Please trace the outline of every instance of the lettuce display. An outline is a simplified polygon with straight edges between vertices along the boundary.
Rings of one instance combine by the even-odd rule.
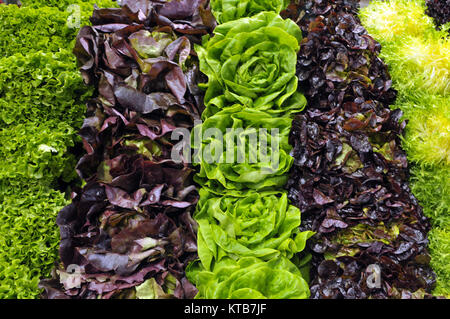
[[[286,8],[290,1],[284,0],[278,0],[274,1],[264,0],[247,0],[243,1],[235,0],[211,0],[210,3],[212,11],[218,23],[224,23],[230,21],[236,20],[243,17],[250,17],[256,14],[264,11],[268,11],[272,12],[279,13]]]
[[[433,19],[426,14],[427,8],[425,1],[417,0],[413,1],[394,0],[373,3],[360,13],[361,20],[370,33],[382,44],[381,56],[389,65],[394,87],[398,89],[399,95],[394,106],[404,111],[404,118],[409,121],[403,143],[409,159],[413,162],[411,181],[411,189],[422,205],[426,216],[430,217],[433,228],[429,233],[431,260],[431,264],[437,276],[437,284],[433,295],[450,296],[449,242],[450,234],[449,210],[450,206],[448,199],[450,144],[450,116],[448,110],[450,103],[449,87],[450,77],[448,66],[450,62],[450,41],[446,26],[436,29]],[[428,11],[431,15],[438,10],[437,1],[428,1]],[[444,13],[438,17],[445,19]],[[445,6],[445,1],[440,1]]]
[[[181,163],[173,162],[171,155],[177,140],[172,139],[172,133],[176,128],[191,129],[202,109],[202,94],[197,85],[201,77],[196,56],[192,54],[192,41],[200,42],[200,36],[208,32],[208,27],[200,21],[187,20],[198,15],[199,6],[189,8],[158,3],[139,3],[122,1],[123,8],[95,9],[91,18],[92,26],[85,26],[79,32],[74,50],[85,82],[96,88],[96,93],[88,103],[88,110],[80,132],[86,153],[79,160],[76,169],[87,185],[74,191],[72,203],[60,211],[57,220],[61,237],[59,252],[61,262],[52,279],[42,280],[41,285],[49,298],[193,298],[198,291],[185,277],[185,267],[197,257],[197,225],[191,216],[199,195],[193,181],[193,171],[185,157]],[[75,265],[79,271],[74,279],[69,270]],[[168,20],[174,17],[183,21],[175,23]]]
[[[194,129],[193,139],[203,137],[200,148],[194,144],[194,152],[197,151],[200,164],[200,169],[195,181],[213,193],[221,195],[245,196],[246,190],[250,189],[260,191],[274,189],[281,189],[287,180],[287,175],[294,159],[289,154],[291,147],[288,142],[288,137],[292,120],[288,117],[271,117],[268,113],[239,105],[235,105],[223,109],[205,120],[202,124]],[[208,129],[218,129],[222,136],[209,136]],[[211,158],[207,157],[208,153],[212,153]]]
[[[201,63],[201,69],[208,77],[207,90],[205,94],[205,103],[207,107],[201,118],[205,119],[225,107],[238,103],[253,108],[276,114],[299,111],[304,107],[304,98],[297,90],[297,80],[295,73],[296,52],[298,51],[301,32],[294,22],[288,19],[284,20],[278,15],[272,12],[262,12],[252,17],[244,18],[218,25],[214,31],[214,36],[202,46],[196,47]]]
[[[427,233],[431,226],[408,186],[409,169],[406,154],[401,147],[401,139],[406,123],[401,121],[402,111],[388,109],[397,96],[385,64],[379,58],[380,44],[369,36],[356,15],[358,5],[356,1],[330,1],[301,1],[298,7],[291,7],[283,14],[290,15],[300,14],[299,24],[305,36],[301,44],[297,66],[297,74],[308,101],[308,108],[294,119],[290,139],[293,146],[294,163],[288,184],[289,198],[302,212],[301,230],[311,230],[317,232],[308,243],[313,255],[311,270],[311,298],[428,298],[435,282],[434,274],[429,265],[429,259]],[[369,286],[372,265],[380,267],[379,285]]]

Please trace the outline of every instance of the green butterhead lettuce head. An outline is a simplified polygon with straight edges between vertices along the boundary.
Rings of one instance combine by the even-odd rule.
[[[263,11],[269,11],[279,13],[289,5],[289,1],[285,0],[243,0],[212,0],[210,2],[213,13],[218,23],[224,23],[230,21],[236,20],[243,17],[250,17],[254,15]]]
[[[225,256],[257,257],[263,260],[269,260],[276,257],[284,256],[290,259],[297,252],[303,251],[307,240],[313,233],[309,231],[300,233],[297,229],[300,225],[300,212],[298,208],[288,204],[287,194],[268,194],[253,192],[242,198],[228,196],[216,197],[203,188],[200,192],[200,200],[194,217],[199,225],[198,238],[198,254],[205,269],[210,270],[212,260],[219,261]]]
[[[188,267],[186,271],[189,280],[195,284],[199,291],[195,298],[216,299],[307,299],[310,294],[308,285],[297,266],[284,257],[275,258],[268,261],[263,261],[254,257],[244,257],[236,261],[230,258],[225,258],[220,262],[215,264],[212,272],[204,270],[200,263],[191,263]]]
[[[205,96],[206,109],[201,116],[205,118],[228,106],[239,103],[251,108],[268,111],[273,114],[278,114],[288,111],[301,111],[306,103],[305,99],[297,90],[297,79],[295,72],[299,42],[302,38],[300,28],[290,19],[284,20],[274,12],[262,12],[252,17],[228,22],[215,27],[214,36],[201,46],[196,46],[196,50],[199,56],[201,71],[207,75],[209,79]]]
[[[288,173],[294,159],[289,155],[291,148],[288,142],[288,138],[292,120],[288,117],[271,117],[268,113],[236,104],[223,110],[208,118],[200,125],[194,127],[192,137],[194,152],[194,164],[200,164],[200,170],[194,179],[203,187],[218,195],[226,194],[236,196],[245,196],[244,190],[250,189],[259,191],[283,188],[288,178]]]

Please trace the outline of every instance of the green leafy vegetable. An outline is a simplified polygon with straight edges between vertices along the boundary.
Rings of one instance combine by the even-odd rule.
[[[221,109],[236,103],[242,104],[249,107],[270,112],[272,114],[277,114],[288,111],[301,111],[305,104],[305,99],[297,90],[297,79],[295,75],[296,53],[299,48],[299,42],[302,38],[300,28],[290,19],[284,20],[274,12],[262,12],[254,16],[232,21],[217,26],[214,32],[214,36],[202,46],[196,46],[196,50],[199,56],[200,68],[209,78],[205,99],[206,110],[202,113],[202,118],[207,118]]]
[[[35,298],[39,295],[38,282],[40,278],[49,275],[57,254],[59,231],[57,226],[54,222],[58,211],[66,204],[64,194],[41,185],[30,180],[27,184],[17,181],[6,184],[0,182],[0,252],[0,298]]]
[[[278,14],[282,10],[286,8],[290,1],[286,0],[247,0],[243,1],[239,0],[212,0],[210,2],[213,13],[218,23],[224,23],[230,21],[236,20],[243,17],[250,17],[260,12],[265,11],[270,11],[274,12]]]
[[[62,120],[75,127],[82,124],[82,116],[85,110],[84,101],[91,91],[85,88],[81,77],[76,68],[75,59],[70,51],[62,50],[60,52],[54,53],[35,52],[24,55],[19,53],[6,58],[0,59],[0,128],[21,123],[32,122],[45,122],[49,121],[58,122]]]
[[[305,247],[307,238],[311,237],[312,232],[305,232],[299,233],[298,228],[300,224],[300,212],[296,207],[288,205],[287,194],[272,194],[253,192],[242,198],[225,196],[221,197],[216,197],[203,188],[200,192],[200,200],[194,217],[199,225],[198,238],[198,253],[204,267],[209,271],[212,261],[219,262],[224,256],[257,257],[263,260],[269,260],[276,257],[284,256],[290,259],[296,253],[302,251]]]
[[[309,290],[307,282],[302,278],[301,273],[298,267],[287,259],[283,257],[274,258],[269,261],[263,261],[255,257],[245,257],[241,258],[237,261],[228,257],[218,263],[214,264],[212,271],[208,271],[202,268],[200,263],[191,263],[188,267],[187,273],[189,280],[193,282],[197,287],[199,292],[195,298],[221,299],[304,299],[309,297]]]
[[[0,57],[3,57],[18,53],[26,54],[31,51],[37,51],[41,50],[55,52],[62,48],[68,48],[70,44],[75,38],[77,30],[66,27],[66,23],[69,13],[67,12],[62,12],[56,8],[44,7],[39,9],[24,7],[19,8],[14,5],[0,5],[0,28],[2,31],[0,34]]]

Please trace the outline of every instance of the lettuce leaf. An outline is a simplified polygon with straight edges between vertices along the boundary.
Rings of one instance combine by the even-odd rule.
[[[193,282],[199,290],[196,299],[279,299],[305,299],[309,297],[309,290],[307,282],[304,280],[298,267],[284,257],[279,257],[266,261],[261,260],[255,257],[244,257],[237,260],[227,257],[219,262],[214,264],[212,271],[208,271],[202,268],[200,263],[191,263],[187,269],[187,273],[189,280]]]
[[[286,0],[277,0],[273,1],[269,0],[246,0],[242,1],[236,0],[211,0],[210,3],[213,13],[218,23],[224,23],[230,21],[236,20],[243,17],[250,17],[260,12],[265,11],[269,11],[277,13],[277,14],[287,7],[290,1]]]
[[[293,162],[293,158],[289,154],[291,147],[288,140],[292,119],[288,117],[271,117],[268,113],[236,104],[226,108],[208,118],[200,125],[194,127],[192,137],[194,152],[194,164],[200,164],[200,171],[195,177],[195,181],[211,192],[217,194],[227,194],[235,196],[245,196],[245,190],[250,189],[258,191],[282,188],[288,179],[287,174]],[[220,133],[219,136],[209,136],[208,132],[216,132],[218,129]],[[256,145],[252,141],[253,137],[257,137]],[[276,135],[275,129],[279,129]],[[234,145],[228,148],[227,145]]]
[[[22,299],[37,298],[39,294],[38,283],[41,277],[49,276],[57,255],[59,232],[55,220],[57,213],[66,203],[64,194],[30,180],[25,183],[19,180],[15,180],[8,183],[0,182],[0,248],[1,252],[0,257],[0,299],[15,298]]]

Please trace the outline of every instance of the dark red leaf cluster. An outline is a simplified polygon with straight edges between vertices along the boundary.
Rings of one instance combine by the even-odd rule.
[[[41,282],[48,298],[134,298],[135,287],[152,278],[152,283],[156,298],[193,298],[198,290],[186,279],[184,271],[189,262],[197,258],[197,225],[191,216],[198,199],[198,193],[192,177],[194,172],[186,159],[175,162],[171,157],[178,140],[172,139],[171,134],[177,128],[190,130],[203,109],[203,97],[197,85],[204,80],[198,69],[198,61],[192,45],[201,41],[201,36],[211,31],[214,21],[205,1],[185,0],[174,3],[157,1],[123,1],[120,9],[95,9],[91,18],[92,26],[83,27],[78,34],[74,51],[86,83],[96,87],[96,95],[88,104],[87,116],[80,131],[86,153],[77,164],[77,171],[86,184],[82,189],[74,190],[72,203],[60,211],[57,220],[61,233],[60,252],[61,264],[54,279]],[[73,275],[74,264],[77,272]]]
[[[391,82],[386,66],[378,57],[380,45],[368,35],[355,14],[358,7],[358,1],[337,0],[301,1],[297,6],[292,4],[283,14],[297,20],[305,35],[298,55],[297,74],[308,101],[308,107],[294,119],[289,142],[294,146],[292,154],[295,160],[287,186],[292,203],[300,208],[302,215],[301,230],[312,230],[318,233],[308,242],[313,255],[311,293],[311,298],[426,298],[434,285],[434,275],[429,265],[427,233],[430,226],[419,205],[408,186],[409,170],[405,152],[401,148],[401,137],[406,123],[400,121],[402,115],[400,110],[390,110],[388,105],[395,100],[396,92],[391,87]],[[381,271],[380,285],[368,285],[375,276],[369,265],[377,265]]]
[[[426,3],[427,8],[425,12],[428,15],[434,19],[435,23],[438,28],[442,25],[447,23],[450,22],[450,0],[427,0]]]

